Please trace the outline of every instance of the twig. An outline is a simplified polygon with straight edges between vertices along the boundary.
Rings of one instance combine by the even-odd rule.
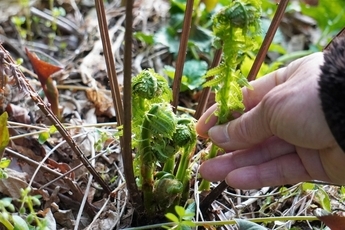
[[[219,185],[212,190],[201,202],[200,204],[200,208],[201,212],[205,214],[208,208],[214,200],[216,200],[219,196],[228,186],[225,182],[226,181],[222,181]]]
[[[143,202],[135,180],[133,167],[132,146],[132,92],[131,84],[132,68],[132,38],[133,10],[133,0],[126,0],[126,15],[125,36],[124,59],[124,97],[123,101],[124,105],[124,113],[123,136],[121,144],[122,152],[122,157],[124,169],[124,174],[126,181],[129,194],[134,207],[136,211],[140,213],[143,212]]]
[[[177,58],[173,85],[172,90],[173,88],[173,101],[172,103],[174,112],[176,112],[178,104],[180,88],[182,76],[184,64],[185,61],[187,48],[192,18],[194,0],[187,0],[186,8],[185,12],[184,17],[183,27],[181,37],[178,54]]]
[[[11,56],[8,53],[4,47],[0,43],[0,49],[2,53],[3,57],[0,63],[11,70],[11,76],[15,81],[21,91],[29,95],[31,98],[52,123],[66,141],[78,158],[85,166],[89,172],[93,175],[96,180],[108,195],[111,191],[109,187],[92,166],[87,159],[80,148],[75,142],[59,120],[39,96],[31,86],[28,81],[15,63]]]
[[[122,151],[122,156],[124,167],[124,171],[127,183],[128,190],[134,206],[139,210],[142,202],[141,197],[135,182],[133,168],[133,162],[131,148],[131,97],[130,89],[128,92],[128,87],[130,87],[131,81],[131,55],[132,25],[133,17],[132,13],[133,5],[133,0],[127,0],[126,15],[126,22],[125,41],[125,51],[124,58],[125,62],[124,77],[124,85],[126,94],[124,100],[125,110],[122,104],[120,92],[116,74],[115,63],[113,56],[109,37],[105,11],[104,7],[103,0],[96,0],[95,2],[102,42],[105,59],[109,77],[113,100],[117,118],[118,125],[124,124],[124,129],[123,128],[124,135],[120,139]],[[125,123],[123,117],[127,117]]]
[[[59,180],[69,175],[73,172],[77,170],[78,169],[84,165],[82,164],[80,164],[78,165],[66,172],[62,174],[58,174],[60,175],[54,179],[53,179],[47,183],[39,187],[39,189],[43,189],[54,183]],[[93,157],[92,157],[89,159],[90,161],[95,159],[99,157],[105,153],[103,152],[104,153],[100,153]],[[38,166],[38,163],[37,164]],[[112,192],[113,194],[113,191]]]
[[[105,59],[110,86],[112,93],[112,97],[116,114],[117,121],[119,125],[123,125],[123,109],[120,92],[119,85],[117,79],[115,64],[110,41],[108,31],[106,16],[104,5],[102,0],[96,0],[95,5],[97,13],[98,21],[100,32],[103,48],[104,55]]]
[[[83,197],[80,205],[75,223],[74,230],[78,230],[79,229],[79,225],[82,217],[84,206],[85,208],[86,203],[88,203],[88,199],[87,199],[89,195],[90,188],[92,183],[93,177],[92,175],[89,175],[88,181],[85,188]],[[91,150],[91,157],[94,157],[95,155],[94,143],[94,139],[93,138],[90,144]],[[94,166],[96,161],[95,160],[91,160],[93,166]]]
[[[18,158],[19,158],[24,161],[28,164],[34,167],[38,167],[40,164],[37,162],[28,157],[23,155],[23,154],[18,153],[15,151],[11,149],[7,148],[5,148],[5,151],[9,154]],[[61,179],[62,174],[58,172],[55,170],[49,168],[43,165],[42,164],[41,169],[42,169],[47,172],[60,178]]]
[[[281,0],[279,4],[276,12],[273,18],[265,37],[263,42],[255,59],[252,67],[248,75],[248,81],[251,81],[255,79],[260,68],[264,60],[270,45],[273,39],[277,29],[278,28],[282,18],[284,15],[285,10],[289,2],[289,0]]]

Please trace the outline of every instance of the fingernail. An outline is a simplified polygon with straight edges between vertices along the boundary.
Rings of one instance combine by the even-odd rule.
[[[214,143],[219,144],[227,142],[231,139],[230,138],[227,131],[227,127],[229,123],[225,125],[220,125],[212,127],[209,131],[208,134],[210,138]]]

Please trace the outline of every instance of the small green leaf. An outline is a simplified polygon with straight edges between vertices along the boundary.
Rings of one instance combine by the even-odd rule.
[[[7,126],[7,122],[8,116],[7,112],[4,112],[0,117],[0,155],[2,152],[8,144],[9,142],[9,132]]]
[[[11,161],[11,160],[6,158],[2,158],[0,161],[0,168],[2,169],[6,168],[10,165]]]
[[[11,17],[11,19],[12,23],[16,25],[16,26],[20,26],[24,24],[26,19],[25,18],[24,16],[19,17],[17,16],[13,17]]]
[[[290,192],[290,191],[287,187],[283,186],[279,189],[279,192],[284,196],[288,195]]]
[[[184,207],[177,205],[175,206],[175,210],[177,214],[179,217],[183,217],[185,215],[185,211]]]
[[[12,215],[12,217],[14,225],[14,230],[29,230],[29,229],[28,225],[24,219],[17,215]]]
[[[202,77],[206,74],[208,66],[206,62],[205,61],[189,60],[190,61],[186,61],[184,66],[183,73],[187,78],[187,82],[182,82],[187,85],[187,87],[191,90],[193,90],[201,86],[203,83],[205,79]]]
[[[172,213],[168,213],[164,215],[166,216],[165,217],[171,221],[175,223],[179,223],[180,221],[178,217]]]
[[[203,0],[202,2],[205,4],[206,8],[207,11],[209,12],[213,10],[219,1],[220,0]]]
[[[345,186],[341,186],[340,190],[340,194],[343,201],[345,198]]]
[[[42,197],[39,195],[34,195],[36,196],[31,196],[31,200],[33,205],[35,206],[39,206],[41,203],[39,199]]]
[[[49,133],[52,134],[56,132],[57,132],[57,128],[53,125],[49,127]]]
[[[306,182],[305,182],[303,183],[302,184],[302,190],[305,191],[310,190],[314,190],[315,188],[315,184]]]
[[[136,32],[133,34],[134,38],[135,38],[141,41],[142,42],[146,43],[146,44],[150,45],[154,44],[154,36],[151,34],[146,34],[142,32]]]
[[[328,194],[323,188],[319,188],[317,191],[316,195],[318,198],[321,205],[323,209],[329,212],[331,212],[331,202]]]
[[[26,217],[26,222],[28,223],[32,223],[34,221],[35,217],[34,215],[36,215],[31,213]]]
[[[53,125],[49,127],[49,131],[47,132],[40,133],[38,139],[39,143],[42,144],[44,143],[50,138],[51,134],[55,133],[57,130],[55,126]]]
[[[201,87],[205,80],[204,75],[206,74],[207,70],[208,67],[206,62],[204,61],[193,60],[189,60],[185,62],[183,72],[181,87],[181,92],[188,90],[193,90],[197,88]],[[174,78],[175,68],[174,68],[170,66],[165,66],[164,68],[164,72],[168,77],[172,79]]]
[[[44,132],[39,134],[38,141],[40,144],[44,144],[50,137],[50,133],[48,132]]]
[[[7,179],[8,178],[8,174],[7,173],[4,169],[0,169],[0,180],[5,179]]]

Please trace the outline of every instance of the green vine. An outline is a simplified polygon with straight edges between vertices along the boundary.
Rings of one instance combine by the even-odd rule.
[[[189,166],[190,158],[193,153],[196,142],[195,122],[193,118],[185,116],[179,116],[173,113],[172,107],[169,102],[171,101],[171,91],[165,79],[152,70],[145,70],[132,79],[132,89],[133,97],[132,101],[133,109],[133,122],[132,129],[134,137],[133,143],[133,147],[137,149],[137,153],[134,164],[134,171],[137,178],[138,185],[143,192],[144,204],[147,214],[152,214],[159,210],[164,210],[172,207],[180,202],[181,198],[186,198],[188,195],[188,184],[190,176]],[[175,160],[178,156],[180,158],[178,166]]]
[[[214,79],[210,80],[203,85],[206,87],[214,87],[216,91],[216,101],[218,104],[218,109],[216,113],[218,117],[218,124],[223,124],[233,119],[233,112],[243,113],[244,109],[241,87],[245,86],[249,87],[247,79],[241,72],[239,68],[247,53],[251,52],[258,49],[261,38],[260,20],[261,10],[260,6],[261,0],[236,0],[231,2],[229,6],[225,7],[213,16],[213,32],[215,36],[215,40],[214,44],[218,48],[222,46],[223,52],[223,61],[219,66],[212,69],[207,72],[206,77],[215,76]],[[212,158],[216,156],[218,149],[215,145],[213,145],[207,158]],[[209,190],[209,182],[203,180],[200,185],[199,190]]]

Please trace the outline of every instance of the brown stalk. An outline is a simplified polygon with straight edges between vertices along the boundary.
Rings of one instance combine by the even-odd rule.
[[[126,19],[125,32],[124,63],[124,87],[123,91],[124,95],[123,101],[124,105],[124,109],[123,138],[123,142],[121,143],[122,151],[122,157],[124,168],[124,172],[128,190],[133,204],[136,211],[140,213],[143,211],[143,205],[140,192],[137,187],[135,180],[133,168],[132,149],[132,123],[131,119],[132,109],[132,89],[131,85],[132,69],[132,40],[133,8],[133,0],[126,0]]]
[[[248,80],[250,81],[255,79],[258,72],[262,64],[267,53],[269,47],[272,41],[278,27],[283,16],[289,0],[281,0],[280,5],[279,3],[278,8],[273,18],[269,28],[255,60],[248,76]],[[201,201],[200,206],[202,211],[206,211],[207,209],[218,196],[228,187],[224,180],[214,189]]]
[[[103,48],[112,95],[117,118],[118,125],[123,125],[123,137],[120,137],[120,142],[122,150],[122,156],[124,168],[124,173],[128,189],[131,199],[137,210],[140,208],[142,201],[137,187],[135,181],[133,169],[133,162],[131,148],[131,88],[131,69],[132,53],[131,55],[132,28],[133,14],[132,16],[133,0],[126,0],[126,21],[124,63],[124,109],[122,105],[120,91],[117,79],[115,65],[108,30],[103,0],[96,0],[95,2]]]
[[[109,80],[111,89],[114,106],[116,113],[117,122],[119,126],[123,124],[123,109],[120,92],[119,86],[116,73],[114,57],[112,51],[108,30],[105,10],[104,7],[103,0],[95,0],[95,4],[99,26],[103,49],[107,70]]]
[[[251,81],[255,79],[260,68],[265,58],[270,45],[279,26],[282,18],[284,15],[285,10],[289,2],[289,0],[281,0],[279,4],[276,12],[273,18],[269,28],[267,32],[263,42],[255,59],[252,67],[248,75],[248,81]]]
[[[4,47],[0,43],[0,50],[5,53],[4,60],[0,61],[1,63],[5,63],[13,68],[15,68],[15,72],[12,77],[16,79],[18,86],[23,92],[28,94],[31,98],[57,129],[61,135],[66,141],[78,158],[84,165],[87,169],[93,176],[107,194],[110,195],[111,190],[106,182],[100,177],[98,173],[93,167],[85,156],[82,151],[67,131],[59,120],[44,102],[38,95],[29,83],[28,81],[15,63],[11,56],[8,53]]]
[[[186,56],[188,41],[191,26],[193,9],[194,0],[187,0],[186,8],[183,25],[180,43],[177,58],[175,71],[173,85],[172,90],[173,88],[173,101],[172,103],[174,112],[176,112],[178,105],[180,89],[181,82],[183,71],[184,64]]]

